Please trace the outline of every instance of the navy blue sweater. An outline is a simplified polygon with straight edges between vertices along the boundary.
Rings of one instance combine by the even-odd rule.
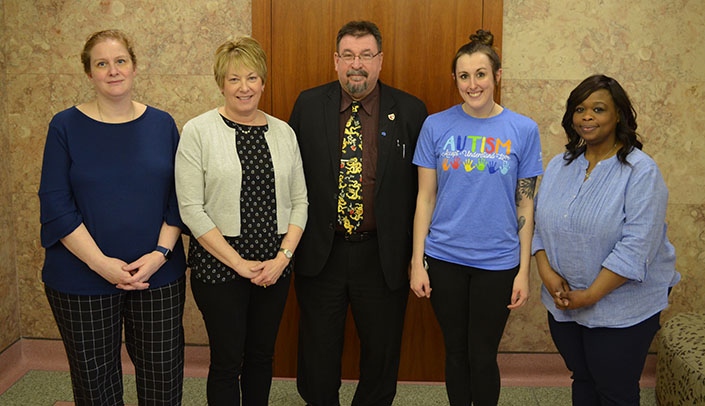
[[[174,186],[174,159],[179,139],[178,131],[173,119],[168,113],[150,107],[138,118],[127,123],[109,124],[93,120],[73,106],[55,115],[50,123],[45,147],[39,194],[41,209],[41,242],[46,251],[42,280],[51,288],[66,293],[85,295],[95,295],[121,292],[66,249],[60,241],[83,223],[105,255],[121,259],[128,263],[155,249],[162,223],[184,228],[179,215]],[[160,287],[172,282],[184,274],[186,267],[182,243],[179,239],[171,257],[149,280],[150,288]]]

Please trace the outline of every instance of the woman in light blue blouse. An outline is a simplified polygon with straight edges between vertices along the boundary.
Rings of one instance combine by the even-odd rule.
[[[626,93],[616,80],[603,75],[596,75],[587,78],[570,93],[562,123],[568,138],[565,152],[553,158],[548,164],[536,200],[536,226],[532,247],[543,283],[542,300],[547,308],[551,335],[568,368],[573,372],[572,396],[574,405],[639,405],[639,381],[651,341],[659,328],[659,313],[667,306],[669,290],[681,277],[675,270],[675,252],[666,235],[665,220],[668,192],[658,167],[648,155],[641,151],[642,144],[637,138],[636,114]]]

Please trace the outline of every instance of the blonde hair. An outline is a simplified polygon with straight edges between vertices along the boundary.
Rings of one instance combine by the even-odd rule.
[[[244,66],[253,69],[262,80],[263,85],[266,81],[267,75],[266,55],[260,44],[254,38],[247,36],[243,36],[231,41],[227,41],[219,46],[215,53],[215,60],[213,68],[216,82],[221,89],[223,88],[226,76],[229,69],[233,67]]]

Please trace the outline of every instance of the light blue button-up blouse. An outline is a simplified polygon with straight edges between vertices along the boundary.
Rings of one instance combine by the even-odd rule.
[[[616,328],[632,326],[663,310],[668,305],[668,289],[680,281],[680,275],[675,269],[675,250],[667,238],[665,221],[668,191],[656,163],[644,152],[635,148],[627,157],[628,165],[620,163],[615,156],[597,163],[588,180],[584,180],[588,163],[583,154],[567,166],[562,154],[553,158],[547,167],[536,197],[535,230],[531,252],[544,250],[553,269],[566,279],[572,290],[585,289],[591,285],[603,267],[630,280],[608,294],[594,305],[580,309],[563,311],[556,308],[551,296],[544,286],[542,290],[542,301],[557,321],[573,321],[588,327],[605,327]]]

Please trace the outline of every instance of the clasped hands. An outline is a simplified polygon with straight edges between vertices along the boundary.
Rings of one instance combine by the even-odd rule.
[[[255,285],[265,287],[274,285],[277,281],[290,261],[281,255],[278,255],[271,260],[261,261],[243,260],[234,270],[241,276],[248,279]]]
[[[153,251],[142,256],[129,264],[120,259],[111,257],[105,257],[95,271],[119,289],[128,291],[139,290],[144,290],[150,287],[148,282],[151,277],[167,260],[161,252]]]
[[[148,282],[151,277],[166,261],[162,253],[154,251],[146,254],[129,264],[120,259],[111,257],[104,257],[103,261],[96,267],[96,272],[119,289],[129,291],[146,289],[150,286]],[[265,261],[253,261],[243,260],[239,265],[236,270],[241,276],[251,280],[253,284],[265,287],[275,284],[289,261],[278,257]]]
[[[556,273],[554,272],[551,278],[544,278],[549,280],[544,280],[543,282],[547,289],[551,294],[556,308],[560,310],[572,310],[577,309],[595,304],[597,302],[592,294],[590,288],[578,290],[572,290],[566,280]]]

